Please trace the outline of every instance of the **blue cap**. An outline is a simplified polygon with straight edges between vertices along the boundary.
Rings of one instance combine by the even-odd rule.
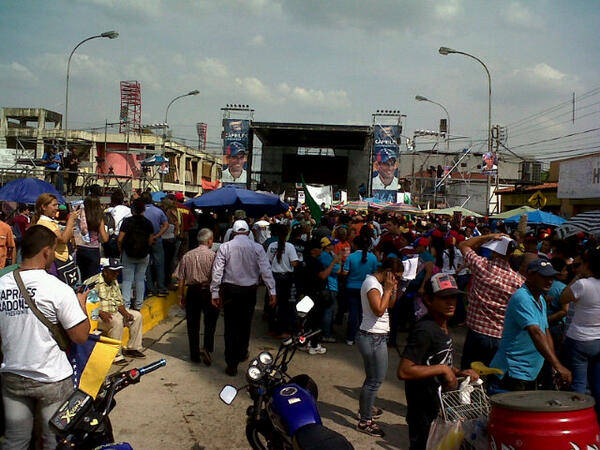
[[[376,155],[376,161],[382,163],[384,163],[391,159],[397,159],[397,155],[395,151],[391,149],[386,148],[382,148]]]
[[[247,152],[246,148],[242,143],[235,141],[233,141],[227,146],[226,151],[226,155],[229,156],[234,156],[238,154],[239,153],[245,153]]]
[[[540,258],[531,261],[527,267],[527,272],[536,272],[543,276],[547,277],[551,277],[560,273],[554,269],[550,261]]]

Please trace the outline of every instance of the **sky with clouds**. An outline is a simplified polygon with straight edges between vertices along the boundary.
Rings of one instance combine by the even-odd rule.
[[[591,90],[600,86],[598,48],[600,9],[596,0],[524,0],[520,1],[438,0],[82,0],[28,1],[1,0],[0,31],[3,43],[0,55],[0,105],[42,107],[63,113],[66,65],[69,52],[81,39],[112,29],[120,33],[118,40],[97,39],[80,46],[72,61],[69,107],[71,127],[84,129],[102,125],[119,117],[119,80],[140,80],[142,87],[143,123],[163,122],[166,105],[177,95],[199,88],[200,95],[180,100],[170,108],[169,123],[175,136],[196,139],[195,122],[207,122],[209,142],[220,142],[221,108],[227,103],[247,103],[255,109],[255,121],[353,124],[369,124],[376,109],[398,109],[407,115],[404,134],[420,128],[435,129],[443,113],[437,106],[413,100],[419,94],[443,104],[451,113],[451,134],[484,139],[487,122],[487,80],[482,67],[475,61],[460,55],[440,56],[438,47],[446,46],[476,55],[485,62],[491,72],[493,96],[493,123],[509,124],[509,144],[514,145],[592,128],[598,118],[600,95]],[[521,123],[522,118],[590,91],[577,105],[577,122],[572,125],[568,107]],[[589,133],[582,145],[600,141],[598,133]]]

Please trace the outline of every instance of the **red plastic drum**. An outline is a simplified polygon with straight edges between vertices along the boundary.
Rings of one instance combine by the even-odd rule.
[[[594,407],[594,399],[589,396],[571,392],[553,391],[524,391],[520,392],[511,392],[494,395],[490,399],[492,406],[489,419],[489,448],[493,450],[563,450],[578,450],[597,449],[600,444],[600,431]]]

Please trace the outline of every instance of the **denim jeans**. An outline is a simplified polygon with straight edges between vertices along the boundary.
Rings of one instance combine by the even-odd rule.
[[[133,283],[135,283],[136,297],[133,308],[138,310],[142,307],[144,299],[145,278],[146,270],[149,264],[149,255],[144,258],[132,258],[127,256],[126,252],[122,252],[122,259],[123,267],[122,274],[123,278],[122,283],[122,293],[125,306],[128,309],[132,307],[131,303],[132,287]]]
[[[150,255],[150,263],[148,266],[146,275],[147,277],[148,289],[153,292],[166,291],[165,280],[165,273],[164,250],[162,240],[160,239],[152,245]]]
[[[360,293],[360,289],[348,288],[347,291],[347,302],[349,314],[348,319],[347,326],[346,341],[354,341],[355,339],[356,333],[362,320],[362,307]]]
[[[372,419],[372,411],[378,390],[386,376],[388,366],[387,333],[377,334],[368,334],[359,330],[356,336],[356,340],[357,346],[363,358],[366,377],[361,390],[359,402],[360,418],[364,421]]]
[[[565,341],[567,360],[567,366],[571,371],[573,377],[571,387],[572,390],[579,393],[586,393],[588,384],[596,403],[595,408],[600,422],[600,339],[588,341],[579,341],[567,337]]]
[[[468,329],[464,344],[461,362],[461,367],[463,370],[470,369],[471,363],[479,360],[489,367],[489,365],[499,347],[500,339],[488,336],[469,329]]]
[[[332,328],[334,316],[335,309],[337,301],[337,291],[330,291],[331,305],[327,306],[323,308],[322,337],[332,337]]]
[[[73,384],[71,376],[62,381],[47,383],[43,383],[11,373],[2,373],[2,395],[4,404],[6,429],[5,434],[5,441],[1,447],[5,450],[28,450],[34,423],[34,417],[39,406],[40,417],[39,421],[42,427],[43,449],[56,449],[56,437],[49,427],[49,420],[60,406],[69,396],[73,391]]]

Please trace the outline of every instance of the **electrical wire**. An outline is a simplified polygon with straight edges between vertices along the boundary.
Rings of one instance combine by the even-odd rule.
[[[590,129],[584,131],[571,133],[569,134],[555,137],[541,140],[512,146],[511,149],[514,150],[519,148],[537,145],[544,143],[551,142],[583,134],[587,134],[596,131],[600,130],[600,126],[596,128]]]

